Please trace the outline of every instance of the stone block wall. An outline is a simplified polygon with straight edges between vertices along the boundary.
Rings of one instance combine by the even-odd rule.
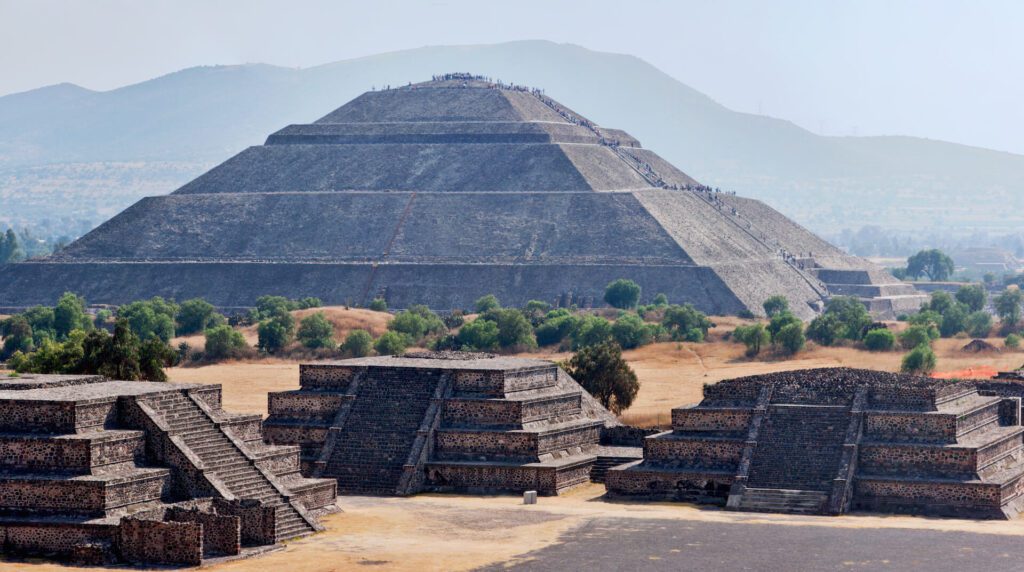
[[[149,520],[141,518],[128,518],[122,520],[119,530],[119,546],[121,557],[128,562],[138,564],[159,564],[197,566],[202,563],[203,551],[202,524],[195,522],[167,522],[160,520]]]

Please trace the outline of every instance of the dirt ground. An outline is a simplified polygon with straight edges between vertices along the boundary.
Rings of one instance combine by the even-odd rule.
[[[327,531],[287,544],[284,549],[255,559],[216,564],[207,568],[212,571],[283,570],[290,572],[335,572],[363,569],[418,572],[471,570],[492,563],[528,563],[521,555],[559,543],[561,534],[598,518],[619,520],[626,527],[635,519],[660,519],[683,526],[703,523],[756,524],[853,529],[912,529],[1024,536],[1024,521],[975,521],[858,514],[839,517],[825,517],[725,512],[717,508],[671,503],[620,503],[605,499],[603,485],[587,485],[559,497],[539,499],[538,505],[526,506],[517,496],[494,496],[420,495],[408,498],[339,497],[343,512],[326,517],[323,522]],[[38,561],[26,562],[0,562],[0,572],[28,571],[41,572],[102,569],[71,567]]]
[[[745,358],[743,345],[721,340],[722,336],[733,329],[742,320],[728,317],[713,318],[717,325],[705,343],[659,343],[624,352],[624,356],[636,372],[642,386],[634,405],[621,416],[624,422],[648,426],[668,424],[672,408],[700,401],[704,384],[731,378],[794,369],[846,366],[897,372],[903,351],[874,353],[847,347],[819,347],[809,344],[808,349],[787,360],[764,354],[753,360]],[[231,411],[266,413],[266,392],[298,388],[298,362],[271,359],[246,362],[232,362],[200,367],[171,368],[168,373],[173,382],[222,383],[225,408]],[[960,376],[990,377],[991,372],[1016,369],[1024,363],[1024,352],[1007,351],[989,354],[969,354],[959,350],[971,340],[963,339],[939,339],[934,344],[937,360],[937,372],[953,372]],[[362,327],[386,328],[386,321],[379,321],[385,314],[360,310],[350,310],[370,315],[360,317]],[[539,351],[522,357],[538,357],[555,361],[567,359],[571,355],[563,352]],[[988,339],[995,347],[1002,347],[1002,339]]]

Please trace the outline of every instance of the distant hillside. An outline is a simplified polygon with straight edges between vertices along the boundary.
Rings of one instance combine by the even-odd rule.
[[[94,92],[67,83],[0,98],[0,224],[89,215],[95,223],[147,193],[166,192],[287,124],[317,119],[372,86],[399,85],[449,71],[466,71],[543,88],[547,93],[601,124],[624,129],[698,180],[765,200],[818,232],[827,234],[872,223],[893,228],[942,228],[946,233],[983,228],[996,233],[1024,227],[1024,156],[911,137],[822,137],[786,121],[732,111],[633,56],[594,52],[575,46],[533,41],[484,46],[434,47],[384,54],[299,70],[257,64],[193,68],[108,92]],[[88,191],[86,202],[67,198]]]

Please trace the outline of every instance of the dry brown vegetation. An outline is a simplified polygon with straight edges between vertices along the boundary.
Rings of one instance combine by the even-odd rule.
[[[797,356],[780,358],[769,353],[752,360],[745,357],[743,345],[722,340],[737,325],[749,322],[733,317],[713,317],[716,327],[709,332],[709,341],[704,343],[659,343],[624,352],[624,356],[637,373],[642,385],[636,402],[622,417],[623,422],[646,426],[664,426],[669,423],[671,408],[700,401],[704,384],[731,378],[785,370],[843,366],[890,371],[898,370],[903,351],[873,353],[851,347],[819,347],[811,344]],[[169,369],[172,381],[223,384],[225,408],[233,411],[266,413],[266,392],[298,388],[298,361],[269,358],[260,360],[223,363],[209,366]],[[933,344],[938,360],[938,372],[954,372],[962,376],[987,377],[987,372],[1016,369],[1024,363],[1024,352],[1005,351],[993,354],[971,354],[960,351],[967,339],[940,339]],[[340,333],[345,328],[364,327],[378,336],[386,327],[389,314],[353,309],[331,308],[324,311]],[[543,349],[523,356],[561,361],[570,357],[570,353]],[[1002,340],[988,339],[990,343],[1001,348]],[[317,310],[304,310],[296,313],[306,315]],[[904,324],[893,324],[895,330]]]

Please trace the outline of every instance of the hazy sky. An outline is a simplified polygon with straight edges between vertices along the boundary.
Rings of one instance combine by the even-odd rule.
[[[1024,1],[884,0],[731,1],[557,0],[314,1],[292,0],[279,2],[239,0],[112,1],[0,0],[0,95],[65,81],[102,91],[195,65],[255,62],[302,67],[371,54],[430,45],[476,44],[539,38],[577,44],[591,49],[637,55],[730,108],[789,119],[815,132],[833,135],[909,134],[1024,153]]]

